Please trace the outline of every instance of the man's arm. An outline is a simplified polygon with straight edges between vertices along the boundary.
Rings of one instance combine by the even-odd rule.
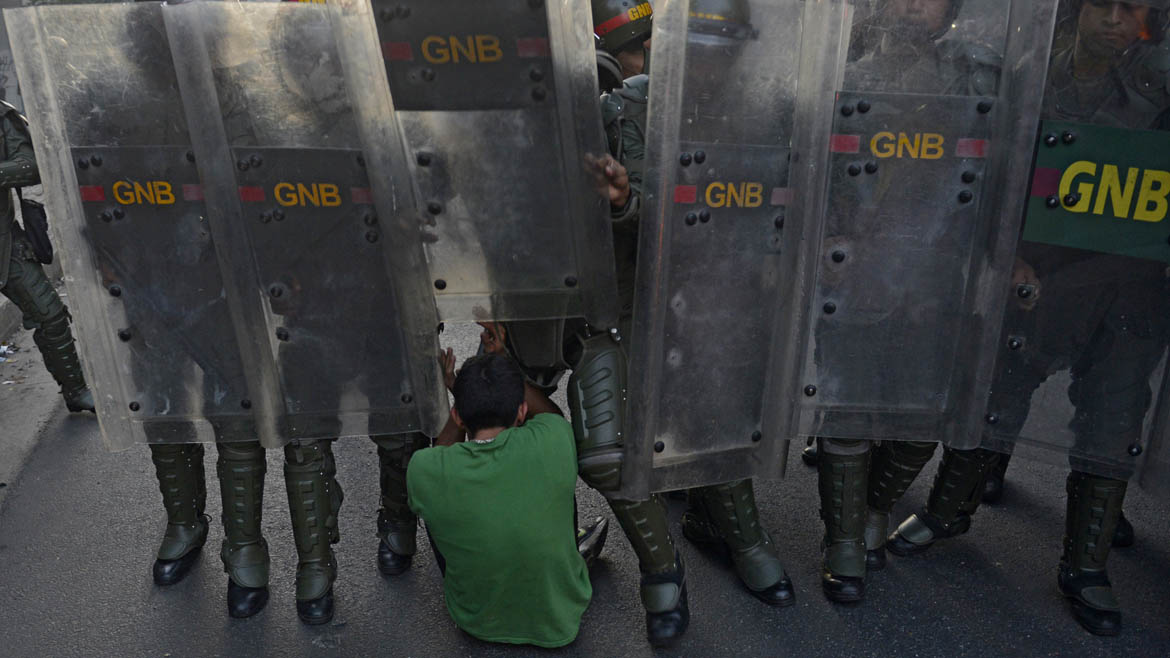
[[[435,446],[450,446],[466,440],[466,435],[463,429],[456,424],[453,417],[449,415],[446,422],[438,437],[435,440]]]
[[[525,401],[528,406],[528,412],[525,418],[526,421],[541,413],[549,413],[558,415],[563,417],[564,413],[546,394],[539,389],[525,381]]]

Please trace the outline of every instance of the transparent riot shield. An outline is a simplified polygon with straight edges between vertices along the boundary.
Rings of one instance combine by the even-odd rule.
[[[380,47],[371,54],[385,63],[381,78],[354,90],[360,123],[375,131],[380,123],[396,121],[405,143],[409,187],[400,192],[402,212],[410,215],[423,239],[432,289],[441,317],[446,320],[512,320],[583,316],[598,327],[616,327],[617,307],[608,203],[598,195],[587,163],[604,151],[588,3],[436,0],[343,0],[335,5],[348,68],[369,74],[369,62],[362,46],[374,31]]]
[[[655,8],[646,166],[628,387],[629,429],[622,480],[623,494],[634,499],[651,492],[781,474],[785,463],[788,429],[778,420],[774,376],[776,322],[789,297],[791,263],[786,262],[784,232],[796,193],[790,173],[801,85],[797,83],[803,66],[829,66],[841,44],[841,13],[847,6],[789,0],[756,0],[727,3],[729,10],[719,14],[703,11],[701,2],[679,2]]]
[[[984,402],[975,385],[986,373],[1002,303],[989,292],[1002,289],[1011,273],[1011,241],[1026,194],[1026,172],[1039,100],[1034,92],[1043,82],[1055,0],[1027,3],[997,0],[920,4],[894,0],[867,4],[850,27],[849,47],[832,108],[832,136],[824,147],[828,154],[820,226],[807,226],[802,248],[809,250],[799,281],[811,281],[800,303],[798,341],[805,346],[798,377],[785,393],[798,399],[797,434],[859,439],[941,441],[959,448],[977,446],[980,439],[967,429],[981,422]]]
[[[1122,88],[1110,86],[1097,107],[1078,106],[1069,74],[1071,50],[1054,51],[1044,99],[1045,121],[1041,122],[1029,203],[1016,257],[1014,288],[1004,291],[1008,299],[984,426],[986,447],[1051,461],[1102,476],[1126,480],[1140,472],[1143,484],[1163,493],[1168,488],[1166,347],[1170,336],[1170,285],[1166,276],[1170,255],[1167,194],[1170,190],[1170,132],[1151,131],[1170,114],[1170,94],[1158,102],[1139,93],[1128,76],[1119,76]],[[1140,76],[1144,46],[1114,64]]]
[[[142,4],[28,8],[4,12],[28,110],[54,236],[65,274],[69,305],[105,443],[114,450],[138,442],[183,442],[256,439],[246,375],[218,259],[218,245],[209,229],[203,194],[159,4]]]
[[[224,212],[210,216],[240,241],[233,266],[247,293],[261,297],[258,330],[275,369],[275,383],[281,395],[280,436],[283,440],[421,431],[437,432],[445,402],[438,371],[437,320],[432,303],[406,309],[398,300],[398,281],[387,264],[405,242],[388,238],[381,219],[393,212],[376,204],[327,8],[323,5],[207,2],[164,7],[164,13],[183,76],[183,95],[188,116],[198,116],[197,152],[207,175],[207,192]],[[420,350],[407,333],[421,321],[429,326],[430,342]],[[422,282],[425,272],[412,273]]]

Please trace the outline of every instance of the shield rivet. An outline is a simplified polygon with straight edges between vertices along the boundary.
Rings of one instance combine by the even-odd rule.
[[[977,177],[976,173],[973,171],[964,171],[961,176],[962,182],[969,184],[974,182]]]
[[[861,168],[858,164],[854,163],[849,165],[847,169],[847,173],[851,176],[858,176],[861,172]]]
[[[851,116],[854,112],[854,107],[851,105],[843,105],[840,109],[841,114],[846,117]]]
[[[837,308],[834,302],[826,302],[823,306],[823,310],[825,314],[834,314]]]
[[[1049,147],[1053,147],[1057,145],[1058,139],[1055,134],[1049,133],[1044,136],[1043,140],[1045,145]]]
[[[711,214],[710,210],[706,209],[702,209],[699,213],[699,220],[703,223],[709,222],[711,218]]]
[[[775,217],[774,221],[774,225],[776,229],[784,229],[785,219],[783,215]]]
[[[136,412],[140,410],[140,405],[137,401],[132,401],[129,405],[129,409]]]
[[[1032,285],[1024,284],[1020,284],[1017,288],[1016,292],[1018,297],[1022,299],[1027,299],[1033,296],[1034,288]]]
[[[817,392],[817,386],[809,384],[805,386],[803,390],[804,394],[809,397],[815,396]]]
[[[665,444],[661,441],[657,441],[654,445],[654,451],[657,453],[662,453],[665,449]]]
[[[762,434],[759,430],[752,432],[751,438],[752,442],[758,442],[762,440]]]
[[[271,211],[264,211],[259,214],[259,219],[261,223],[265,224],[270,223],[272,219],[272,215]]]
[[[1049,195],[1045,200],[1045,204],[1048,208],[1052,208],[1054,209],[1060,206],[1060,199],[1055,195]]]
[[[544,78],[544,73],[542,69],[534,66],[530,69],[529,74],[529,78],[534,82],[541,82]]]
[[[370,212],[366,212],[363,216],[363,223],[368,226],[375,226],[377,222],[377,218],[376,215]]]
[[[860,100],[857,104],[857,111],[861,113],[867,113],[871,109],[871,105],[868,101],[864,100]]]
[[[275,332],[277,339],[281,341],[288,341],[290,336],[290,335],[286,327],[278,327]]]
[[[570,275],[565,278],[564,281],[565,286],[571,288],[576,287],[578,281],[576,277]]]
[[[434,81],[436,77],[435,71],[429,67],[425,67],[421,69],[421,76],[424,81],[429,82]]]
[[[254,154],[249,157],[248,161],[251,166],[255,168],[259,168],[263,163],[263,159],[258,154]]]
[[[239,159],[236,164],[238,170],[242,172],[249,170],[249,164],[245,159]]]
[[[958,200],[962,203],[966,203],[970,202],[973,198],[973,194],[968,190],[962,190],[958,196]]]
[[[365,237],[366,241],[370,243],[376,243],[379,239],[380,236],[378,232],[372,230],[366,232]]]
[[[90,161],[92,165],[96,167],[100,167],[103,162],[103,158],[99,154],[95,154],[90,157]]]
[[[274,298],[279,298],[283,296],[283,287],[279,285],[274,285],[270,287],[269,292],[270,296]]]
[[[689,166],[692,161],[692,156],[689,152],[685,152],[679,155],[679,161],[682,166]]]
[[[687,212],[684,218],[685,223],[689,226],[692,226],[696,224],[698,220],[697,214],[693,212]]]
[[[285,220],[285,212],[281,209],[277,208],[272,211],[272,217],[275,221],[279,222]]]
[[[121,287],[115,284],[110,286],[108,290],[109,294],[113,297],[120,297],[122,293]]]
[[[534,100],[539,101],[543,101],[547,96],[546,90],[542,87],[534,87],[532,91],[532,96]]]
[[[132,331],[128,328],[122,328],[117,331],[117,335],[120,340],[124,342],[127,342],[131,340],[133,336]]]
[[[409,393],[405,393],[400,396],[401,401],[405,404],[409,404],[413,402],[413,396]]]
[[[427,208],[428,212],[433,215],[437,215],[441,214],[443,209],[441,204],[435,201],[428,202]]]
[[[416,157],[416,161],[419,165],[424,167],[429,166],[432,162],[432,155],[427,152],[419,152]]]
[[[1081,199],[1081,195],[1077,193],[1070,193],[1064,197],[1063,201],[1065,206],[1075,206]]]
[[[866,172],[870,174],[875,174],[878,170],[878,166],[876,162],[870,162],[866,163],[864,167]]]
[[[125,211],[119,207],[115,207],[112,212],[115,219],[121,219],[125,217]]]
[[[1067,145],[1073,144],[1076,140],[1076,134],[1070,131],[1066,131],[1062,133],[1061,138],[1062,142]]]
[[[99,216],[101,220],[107,223],[113,221],[113,213],[107,209],[106,211],[101,212]]]
[[[411,14],[411,9],[407,6],[401,5],[396,8],[396,14],[398,18],[408,18]]]
[[[837,250],[831,253],[831,258],[834,262],[839,263],[843,262],[846,258],[846,253],[840,250]]]
[[[188,162],[193,163],[195,162],[195,154],[190,150],[186,152],[186,158]]]
[[[84,170],[89,168],[89,160],[83,157],[78,160],[77,165],[79,168]]]
[[[1128,446],[1128,454],[1134,457],[1139,456],[1143,450],[1140,444],[1135,443]]]
[[[998,423],[999,419],[998,415],[994,413],[988,413],[985,417],[986,423],[990,425],[994,425]]]
[[[252,405],[251,401],[247,399],[243,399],[240,403],[241,407],[246,410],[251,408],[253,406]]]
[[[976,108],[978,112],[982,114],[986,114],[990,112],[993,106],[992,101],[983,100],[978,103]]]
[[[446,280],[441,279],[437,279],[434,283],[434,287],[438,290],[444,290],[447,286]]]
[[[1008,348],[1012,350],[1019,350],[1023,346],[1023,342],[1020,338],[1016,337],[1010,337],[1007,343]]]
[[[696,164],[701,164],[705,162],[706,156],[705,151],[699,150],[694,153],[693,159]]]

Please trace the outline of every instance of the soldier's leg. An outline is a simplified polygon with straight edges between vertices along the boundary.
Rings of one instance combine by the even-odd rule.
[[[638,556],[641,574],[641,595],[646,614],[648,640],[655,646],[665,646],[680,638],[690,623],[683,564],[674,547],[664,509],[657,497],[642,501],[625,501],[615,498],[620,486],[626,367],[625,357],[618,345],[607,335],[584,338],[582,351],[568,383],[567,395],[577,447],[580,478],[606,497],[614,514]]]
[[[34,341],[41,353],[46,367],[57,383],[70,411],[94,411],[93,397],[85,382],[70,327],[70,315],[39,263],[31,262],[22,256],[23,250],[20,244],[14,244],[9,267],[9,280],[0,292],[12,300],[23,313],[24,327],[34,330]]]
[[[1106,569],[1107,559],[1122,507],[1127,485],[1125,481],[1099,477],[1073,470],[1067,478],[1067,505],[1066,528],[1058,577],[1060,591],[1070,600],[1075,618],[1086,630],[1099,635],[1115,635],[1120,631],[1121,621],[1119,604],[1113,593]]]
[[[221,549],[221,558],[229,578],[227,599],[229,615],[236,618],[249,617],[259,612],[268,602],[269,562],[268,546],[261,529],[262,507],[264,480],[267,468],[265,451],[257,441],[217,443],[217,473],[221,489],[224,538]]]
[[[196,560],[207,537],[210,518],[204,514],[206,495],[203,459],[205,450],[202,444],[193,443],[181,444],[153,444],[149,446],[167,515],[167,525],[153,568],[153,577],[156,584],[165,586],[177,583],[185,577]]]
[[[380,571],[387,575],[398,575],[408,570],[416,550],[417,517],[409,509],[406,482],[406,473],[409,461],[414,452],[430,445],[430,439],[419,433],[370,436],[377,446],[380,474],[380,506],[377,522],[377,533],[379,540],[377,560]]]
[[[985,477],[1002,455],[982,448],[962,451],[945,448],[943,456],[925,507],[902,522],[889,538],[888,549],[896,555],[907,556],[924,552],[937,540],[956,536],[965,533],[969,529],[971,516],[977,509],[981,501]]]
[[[764,602],[776,606],[794,605],[795,599],[793,586],[784,569],[773,541],[760,523],[751,479],[693,489],[688,494],[689,508],[682,520],[683,535],[697,544],[716,545],[726,549],[739,578],[754,596]]]
[[[867,568],[875,570],[883,568],[886,562],[885,547],[890,515],[894,505],[904,494],[933,455],[938,444],[931,442],[885,441],[873,448],[870,461],[865,538]]]
[[[871,446],[870,441],[819,438],[818,483],[821,507],[820,513],[825,525],[823,549],[822,586],[827,599],[837,602],[857,602],[864,597],[866,565],[865,527],[867,503],[869,453]]]
[[[339,541],[338,515],[343,501],[343,493],[336,479],[336,469],[332,451],[332,440],[293,441],[285,446],[284,472],[293,532],[298,555],[296,578],[296,601],[298,616],[306,624],[324,624],[331,620],[333,615],[332,585],[336,577],[337,563],[331,546]]]

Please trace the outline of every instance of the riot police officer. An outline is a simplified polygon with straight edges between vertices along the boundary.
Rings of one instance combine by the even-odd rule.
[[[69,412],[95,411],[93,397],[86,384],[71,332],[69,312],[47,277],[16,220],[12,198],[12,189],[39,184],[40,179],[26,120],[10,105],[4,103],[0,108],[2,119],[3,159],[0,163],[0,185],[3,189],[3,198],[0,202],[0,291],[22,310],[25,328],[34,329],[34,341],[41,353],[46,367],[59,386]]]
[[[840,438],[822,431],[815,460],[818,469],[821,513],[825,526],[822,579],[824,594],[834,602],[857,602],[864,597],[866,571],[885,567],[884,546],[890,510],[935,451],[934,442]],[[862,30],[854,30],[853,39],[863,39],[869,50],[852,53],[845,69],[845,89],[954,96],[995,95],[999,72],[999,54],[962,39],[940,39],[949,31],[961,8],[961,0],[890,0],[879,5]],[[897,307],[863,308],[847,319],[830,307],[816,328],[817,362],[827,372],[850,373],[834,383],[838,397],[846,399],[903,395],[899,381],[876,392],[867,387],[901,368],[888,360],[901,358],[893,349],[887,354],[879,347],[869,347],[862,363],[857,363],[851,352],[884,336],[910,334],[935,311],[901,295],[916,295],[918,299],[943,298],[953,293],[944,288],[958,279],[953,272],[931,272],[920,268],[904,272],[888,297]],[[830,225],[828,240],[865,239],[872,253],[877,240],[888,240],[890,249],[901,248],[894,236],[907,231],[923,244],[914,245],[922,253],[943,253],[950,244],[962,244],[956,233],[965,229],[952,225],[940,207],[938,217],[878,206],[889,217],[881,226],[868,225],[868,218],[856,213],[840,213]],[[940,371],[925,357],[910,377],[917,395],[936,385]],[[866,300],[873,295],[855,286],[873,286],[872,280],[854,283],[840,281],[834,291],[843,297],[852,289],[854,300]],[[923,355],[931,354],[936,348],[924,345]],[[838,251],[837,262],[845,261],[845,251]],[[823,417],[830,420],[836,411],[826,410]],[[942,261],[939,266],[954,267]]]
[[[1121,628],[1120,608],[1106,571],[1108,555],[1122,533],[1122,504],[1140,447],[1143,421],[1152,404],[1151,375],[1164,354],[1170,330],[1165,263],[1139,257],[1143,244],[1129,254],[1101,253],[1103,240],[1056,244],[1034,231],[1030,213],[1018,249],[1014,284],[1022,296],[1008,303],[1003,336],[1013,347],[999,355],[988,411],[998,420],[986,433],[984,446],[1010,452],[1030,415],[1065,423],[1072,434],[1071,447],[1056,437],[1032,437],[1030,441],[1068,451],[1071,470],[1067,480],[1066,524],[1058,576],[1059,590],[1069,599],[1074,617],[1088,632],[1114,636]],[[1062,0],[1054,51],[1049,64],[1042,117],[1047,121],[1076,122],[1088,133],[1093,125],[1138,130],[1170,130],[1170,78],[1166,77],[1168,53],[1164,43],[1168,5],[1164,0],[1101,1],[1097,0]],[[899,555],[918,555],[937,541],[965,532],[984,492],[984,479],[997,461],[996,452],[985,448],[968,451],[946,450],[925,508],[905,520],[889,538],[889,549]],[[1050,376],[1066,368],[1072,378],[1066,395],[1074,408],[1072,419],[1036,405],[1036,393]],[[1045,134],[1041,152],[1062,142],[1071,147],[1078,137],[1072,129],[1058,136]],[[1048,208],[1077,205],[1080,197],[1048,198]],[[1113,221],[1110,231],[1124,230]],[[1043,432],[1055,431],[1045,422]]]

